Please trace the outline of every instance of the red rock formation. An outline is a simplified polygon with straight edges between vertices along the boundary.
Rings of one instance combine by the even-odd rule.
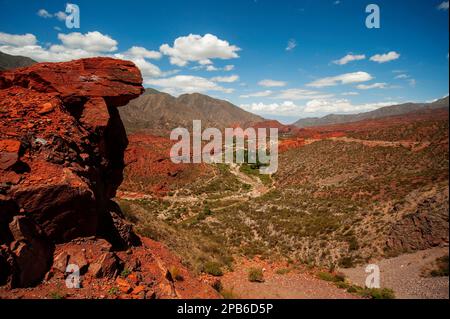
[[[141,74],[133,63],[109,58],[93,58],[63,63],[44,63],[13,71],[0,73],[0,285],[8,283],[12,286],[29,286],[37,283],[49,269],[54,244],[66,242],[78,237],[98,235],[107,238],[115,247],[135,244],[137,237],[131,233],[131,227],[123,222],[120,211],[110,201],[123,179],[124,153],[128,142],[117,108],[143,93]]]

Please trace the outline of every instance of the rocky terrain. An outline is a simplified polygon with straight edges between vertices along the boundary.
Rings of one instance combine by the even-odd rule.
[[[344,124],[305,128],[283,126],[275,121],[252,123],[253,126],[279,127],[281,131],[279,169],[273,176],[261,175],[252,165],[207,165],[198,169],[164,165],[168,150],[154,146],[164,144],[156,138],[139,139],[139,144],[131,143],[130,149],[140,148],[148,153],[147,158],[156,148],[159,160],[152,161],[155,170],[167,176],[159,184],[166,192],[137,187],[136,181],[146,177],[138,176],[140,164],[132,160],[125,170],[125,182],[117,199],[129,218],[136,224],[138,232],[163,242],[176,252],[191,269],[200,273],[217,272],[224,272],[223,284],[230,289],[245,279],[247,261],[259,258],[264,259],[264,269],[283,260],[313,269],[347,269],[371,262],[437,247],[445,250],[448,246],[448,107],[431,110],[422,110],[408,114]],[[275,285],[299,279],[274,275],[268,281],[267,296],[291,296],[287,289],[277,289]],[[235,289],[234,294],[262,296],[256,284],[246,282],[244,290]],[[332,296],[322,289],[321,295]]]
[[[0,287],[0,298],[175,298],[214,297],[218,294],[210,287],[197,280],[162,246],[148,239],[137,237],[129,223],[125,221],[118,205],[112,201],[123,179],[124,155],[128,140],[117,109],[143,93],[141,74],[133,63],[109,58],[92,58],[63,63],[43,63],[20,69],[0,72]],[[67,265],[76,265],[80,271],[82,290],[68,290],[63,279],[70,275],[66,271]]]

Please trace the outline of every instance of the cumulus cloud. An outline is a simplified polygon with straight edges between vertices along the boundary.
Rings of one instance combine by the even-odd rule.
[[[234,89],[229,89],[219,86],[217,83],[202,77],[187,75],[177,75],[169,78],[151,79],[146,80],[144,84],[160,87],[162,91],[175,95],[186,93],[193,93],[198,92],[200,93],[210,91],[217,91],[225,93],[232,93]]]
[[[333,61],[334,64],[343,65],[344,65],[350,62],[355,61],[367,59],[365,55],[358,55],[348,54],[340,59]]]
[[[169,56],[172,64],[179,66],[186,66],[189,62],[194,61],[202,65],[212,64],[211,59],[230,59],[240,57],[237,53],[241,49],[234,45],[230,45],[229,42],[220,39],[216,36],[211,34],[206,34],[203,36],[192,34],[177,38],[174,42],[173,46],[166,44],[161,45],[160,50],[163,54]]]
[[[306,85],[312,87],[319,88],[339,85],[340,84],[347,84],[363,82],[369,81],[373,79],[373,78],[369,73],[360,71],[359,72],[349,73],[344,74],[332,77],[328,77],[319,79]]]
[[[98,56],[110,56],[133,61],[141,71],[144,78],[166,76],[174,72],[163,72],[155,65],[145,59],[159,59],[162,55],[157,51],[151,51],[141,47],[135,46],[124,52],[120,53],[113,53],[117,48],[117,41],[106,35],[104,35],[97,31],[84,34],[79,33],[57,34],[62,43],[43,47],[37,44],[37,40],[35,36],[31,34],[21,35],[15,35],[0,33],[0,51],[13,55],[27,56],[37,61],[59,62],[82,58]]]
[[[272,103],[268,104],[262,103],[240,104],[241,108],[253,113],[265,114],[270,115],[275,115],[280,116],[278,115],[291,116],[299,116],[302,112],[302,108],[291,101],[285,101],[281,103]]]
[[[97,31],[92,32],[88,32],[84,34],[77,32],[66,34],[58,33],[58,39],[62,42],[65,47],[72,49],[79,49],[92,52],[112,52],[117,50],[118,42],[107,35],[104,35]]]
[[[384,54],[377,54],[371,57],[370,60],[374,62],[380,63],[384,63],[399,59],[400,58],[400,54],[394,51],[391,51],[391,52]]]
[[[65,12],[59,11],[54,14],[54,15],[57,19],[61,21],[65,21],[67,17],[67,14]]]
[[[448,11],[449,9],[449,1],[444,1],[440,4],[439,4],[437,8],[440,10]]]
[[[48,12],[46,9],[39,9],[37,13],[38,16],[44,18],[52,18],[54,17],[61,21],[65,21],[67,16],[65,12],[59,11],[53,14]]]
[[[261,86],[266,87],[282,87],[287,85],[287,83],[283,81],[278,81],[269,79],[265,79],[257,83]]]
[[[357,88],[361,90],[378,89],[383,89],[387,88],[387,83],[375,83],[367,85],[363,84],[357,85]]]
[[[273,91],[269,90],[264,90],[266,91],[261,91],[248,94],[242,95],[239,97],[243,98],[260,97],[266,97],[272,95]]]
[[[40,9],[37,13],[38,16],[44,18],[50,18],[54,16],[48,12],[48,11],[44,9]]]
[[[31,46],[36,45],[37,41],[36,37],[32,34],[16,35],[0,32],[0,44],[4,45],[19,46]]]
[[[235,82],[239,80],[239,76],[237,75],[232,75],[230,76],[225,76],[213,77],[211,80],[211,81],[216,82],[231,83]]]
[[[138,46],[134,46],[132,47],[123,53],[126,55],[143,58],[154,59],[159,59],[163,56],[162,55],[159,51],[151,51],[146,49],[146,48]]]
[[[288,42],[286,49],[286,51],[292,51],[296,46],[297,48],[297,43],[295,39],[290,39]]]
[[[370,103],[356,105],[351,103],[348,99],[316,99],[308,102],[304,108],[304,112],[309,113],[348,113],[355,112],[368,111],[376,109],[382,107],[395,104],[397,103],[392,102]]]
[[[274,97],[278,99],[291,100],[304,100],[311,99],[328,98],[334,96],[331,94],[326,94],[321,92],[310,90],[300,89],[294,88],[296,89],[290,89],[282,90],[279,94]]]

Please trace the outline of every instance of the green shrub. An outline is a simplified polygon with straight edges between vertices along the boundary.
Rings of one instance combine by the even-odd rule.
[[[432,270],[429,274],[433,277],[438,277],[449,276],[449,255],[446,255],[442,257],[436,259],[436,262],[437,268]]]
[[[125,269],[121,272],[120,277],[124,278],[128,277],[129,274],[130,276],[131,272],[129,269]]]
[[[341,274],[334,274],[326,272],[320,272],[319,274],[318,272],[318,277],[323,280],[331,282],[335,282],[335,283],[339,282],[343,282],[345,281],[345,277]]]
[[[261,268],[251,268],[248,273],[248,280],[251,282],[260,282],[258,283],[264,282],[264,277],[263,272]]]
[[[339,266],[343,268],[350,268],[354,266],[353,258],[351,257],[342,257],[339,261]]]
[[[215,262],[208,262],[203,265],[203,272],[209,274],[213,276],[222,276],[223,274],[223,272],[219,263]]]
[[[289,273],[292,270],[288,268],[281,268],[276,270],[276,274],[280,275],[284,275]]]
[[[367,298],[376,299],[395,299],[395,295],[393,291],[393,290],[386,288],[357,288],[356,290],[356,294],[363,297]]]

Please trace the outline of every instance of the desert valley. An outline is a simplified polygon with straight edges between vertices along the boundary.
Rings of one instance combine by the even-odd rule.
[[[449,306],[449,0],[378,1],[356,0],[192,0],[110,1],[0,0],[0,308],[17,316],[21,310],[63,316],[69,313],[90,315],[94,307],[112,312],[113,316],[226,317],[273,317],[304,316],[309,309],[314,316],[386,315],[398,307],[404,316],[424,314]]]
[[[411,103],[383,107],[370,112],[302,119],[290,126],[247,112],[229,102],[196,93],[175,97],[151,88],[143,89],[140,71],[132,63],[108,58],[94,58],[61,63],[36,64],[32,60],[0,53],[0,199],[0,298],[99,298],[103,299],[218,298],[448,298],[449,122],[449,97],[427,103]],[[212,127],[279,128],[279,170],[273,175],[261,175],[257,164],[173,164],[168,153],[174,142],[169,139],[171,129],[188,126],[196,119]],[[365,288],[366,264],[378,264],[381,271],[381,288]],[[66,267],[71,264],[79,265],[80,289],[68,289]]]

